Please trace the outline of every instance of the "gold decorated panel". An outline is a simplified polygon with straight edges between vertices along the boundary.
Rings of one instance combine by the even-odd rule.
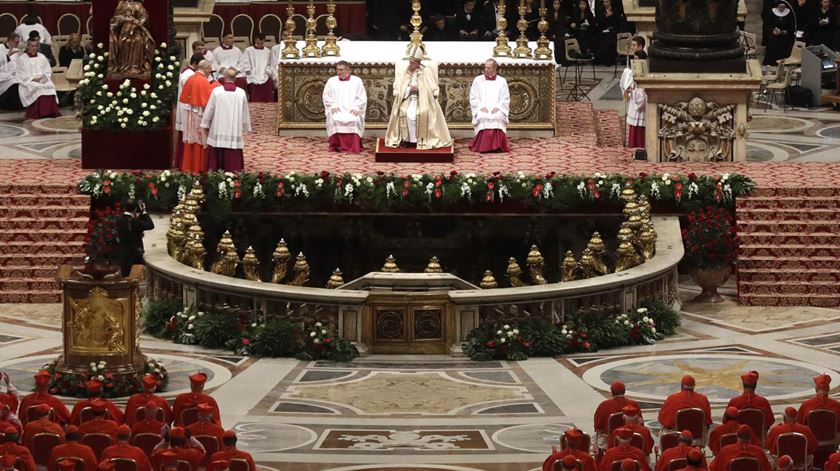
[[[279,68],[278,129],[326,129],[322,93],[326,81],[335,74],[334,65],[328,64],[281,63]],[[510,123],[507,129],[518,130],[555,130],[554,97],[556,93],[555,71],[553,63],[546,62],[529,65],[507,65],[500,72],[508,81],[511,97]],[[472,129],[469,99],[469,93],[473,78],[483,72],[483,64],[439,64],[440,90],[440,102],[449,127],[453,129]],[[363,80],[368,98],[366,117],[366,127],[373,129],[386,129],[393,100],[392,92],[394,73],[394,64],[355,64],[352,72]]]
[[[65,341],[68,355],[91,356],[119,356],[126,355],[133,344],[129,336],[133,333],[132,326],[126,324],[131,321],[132,310],[131,301],[128,297],[111,298],[105,289],[97,287],[90,290],[85,297],[67,297],[67,304],[68,314],[65,319]]]

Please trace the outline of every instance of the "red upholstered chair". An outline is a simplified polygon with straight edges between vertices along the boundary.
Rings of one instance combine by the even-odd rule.
[[[669,462],[666,466],[666,471],[674,471],[685,468],[687,466],[687,462],[686,458],[677,458],[669,461]]]
[[[137,408],[135,411],[135,420],[139,422],[145,420],[145,408]],[[165,413],[162,409],[158,408],[155,415],[157,420],[161,422],[165,422]]]
[[[563,465],[562,460],[557,460],[553,465],[552,469],[554,470],[552,471],[562,471],[563,469]],[[583,466],[579,459],[577,460],[575,465],[574,470],[582,470]],[[233,471],[233,468],[231,466],[230,471]],[[246,464],[247,466],[247,461]]]
[[[147,456],[151,457],[153,451],[155,446],[163,439],[159,434],[144,433],[136,435],[132,437],[132,444],[142,449]]]
[[[806,420],[808,426],[817,439],[819,446],[837,446],[836,437],[837,417],[832,410],[814,410],[808,413]]]
[[[135,460],[128,458],[118,458],[112,458],[107,461],[114,463],[115,467],[115,471],[137,471],[137,464]]]
[[[660,451],[663,452],[668,449],[675,447],[679,444],[679,440],[680,434],[677,432],[665,432],[660,435]]]
[[[95,416],[91,407],[86,407],[81,410],[80,417],[80,423],[84,423],[93,419]]]
[[[229,469],[229,471],[250,471],[249,463],[245,460],[240,458],[234,458],[230,460],[231,462]]]
[[[177,463],[177,471],[193,471],[190,462],[182,460],[178,460]]]
[[[719,448],[723,448],[725,446],[736,443],[737,441],[737,434],[735,433],[728,433],[730,434],[725,434],[720,437],[720,439]]]
[[[91,447],[98,460],[99,460],[104,449],[114,444],[114,440],[110,435],[101,433],[90,433],[83,436],[81,440],[81,443]]]
[[[69,460],[74,462],[75,466],[74,471],[85,471],[86,466],[84,461],[80,458],[73,456],[67,456],[65,457],[60,457],[55,460],[55,469],[59,469],[58,467],[58,463],[64,460]]]
[[[676,423],[675,430],[689,430],[694,437],[693,444],[702,448],[706,446],[706,421],[705,412],[698,408],[686,408],[678,411],[676,415]]]
[[[215,453],[221,449],[221,445],[217,437],[208,435],[196,435],[195,438],[201,443],[205,450],[205,453],[203,463],[206,467],[210,457]]]
[[[611,463],[610,467],[610,471],[622,471],[622,461],[624,460],[616,460]],[[641,468],[639,462],[634,460],[634,471],[640,471]]]
[[[778,435],[776,442],[777,448],[777,458],[788,454],[793,461],[792,470],[806,470],[810,468],[808,461],[808,445],[807,438],[801,433],[792,432]]]
[[[730,462],[728,467],[728,471],[760,471],[761,469],[759,461],[755,458],[751,457],[737,457]]]
[[[198,421],[198,410],[195,406],[190,408],[187,408],[181,411],[181,417],[182,427],[186,428],[188,426]]]
[[[766,430],[764,426],[764,422],[765,418],[762,410],[751,408],[748,408],[739,410],[738,422],[749,426],[762,445],[765,441],[766,435]]]
[[[59,435],[51,433],[40,433],[33,436],[31,451],[30,450],[37,465],[47,467],[48,465],[51,454],[53,448],[61,444],[61,438]]]
[[[624,422],[623,414],[621,412],[617,412],[610,415],[608,419],[607,436],[614,430],[623,426]]]
[[[634,433],[629,443],[630,446],[638,449],[644,451],[644,437],[638,433]],[[616,438],[613,436],[613,440],[607,444],[608,448],[616,446]]]

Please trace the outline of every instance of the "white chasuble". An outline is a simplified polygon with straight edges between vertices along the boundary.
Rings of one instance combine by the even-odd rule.
[[[472,114],[472,122],[476,134],[485,129],[499,129],[505,132],[509,121],[510,95],[507,82],[503,77],[496,75],[494,80],[487,79],[485,75],[480,75],[474,79],[470,92],[470,103]]]
[[[338,76],[334,76],[329,79],[324,87],[323,98],[328,136],[338,133],[343,134],[358,134],[361,138],[364,132],[367,101],[366,91],[362,80],[356,76],[352,75],[345,81],[340,80]],[[338,108],[338,112],[332,113],[334,108]]]
[[[244,149],[243,133],[252,131],[248,103],[246,92],[238,87],[231,91],[226,90],[224,86],[220,86],[213,89],[202,118],[201,127],[209,129],[206,144],[215,148]]]
[[[24,107],[28,107],[37,100],[40,96],[53,96],[57,99],[57,94],[54,85],[51,80],[51,68],[49,63],[44,55],[37,53],[36,57],[31,57],[27,54],[20,54],[15,61],[16,77],[19,82],[19,91],[21,102]]]
[[[414,72],[409,71],[409,60],[402,60],[395,65],[395,78],[393,87],[394,101],[385,138],[386,147],[398,147],[402,141],[415,142],[418,149],[432,149],[452,146],[452,140],[438,99],[439,89],[437,64],[429,61],[423,61],[421,67]],[[414,83],[417,89],[417,94],[409,93]]]

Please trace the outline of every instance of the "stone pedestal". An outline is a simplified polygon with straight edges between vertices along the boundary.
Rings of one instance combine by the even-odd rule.
[[[192,42],[203,39],[201,27],[203,22],[207,22],[213,12],[215,4],[215,0],[195,0],[190,2],[176,1],[175,4],[173,21],[177,29],[176,40],[181,44],[182,58],[190,58],[192,51],[191,47]],[[255,18],[255,31],[258,31],[256,24],[260,19]],[[280,8],[278,5],[278,15]]]
[[[624,10],[628,21],[635,23],[637,34],[644,36],[648,41],[649,46],[652,34],[656,29],[656,14],[655,10],[656,0],[622,0]],[[737,14],[738,22],[745,22],[747,13],[746,0],[739,0]]]
[[[761,81],[760,64],[755,60],[746,61],[746,73],[730,74],[654,73],[648,70],[647,61],[636,61],[632,65],[637,85],[645,89],[648,98],[646,108],[646,148],[649,161],[661,162],[674,161],[746,161],[747,124],[749,104],[752,93],[759,90]]]

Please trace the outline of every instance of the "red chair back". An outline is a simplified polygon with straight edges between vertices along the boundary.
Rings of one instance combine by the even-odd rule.
[[[128,458],[117,457],[119,458],[110,458],[108,461],[114,463],[115,466],[114,471],[137,471],[137,464],[135,460]]]
[[[584,433],[582,433],[583,437],[580,445],[580,449],[587,452],[591,451],[591,435]],[[561,449],[564,449],[568,447],[566,440],[565,434],[562,434],[560,441]]]
[[[155,447],[163,438],[158,434],[144,433],[136,435],[132,437],[132,444],[137,447],[142,449],[145,454],[150,458]]]
[[[618,412],[610,415],[608,419],[607,436],[614,430],[623,426],[624,422],[623,414],[622,412]]]
[[[737,434],[735,433],[727,433],[729,434],[725,434],[721,435],[719,444],[719,448],[723,448],[725,446],[736,443],[737,441]]]
[[[81,440],[81,443],[91,447],[98,461],[99,460],[104,449],[114,444],[114,440],[110,435],[101,433],[90,433],[83,436]]]
[[[145,408],[137,408],[135,411],[135,418],[137,422],[145,420]],[[165,422],[165,413],[162,409],[158,408],[155,414],[156,418],[159,422]]]
[[[692,434],[694,439],[693,443],[701,446],[705,446],[705,442],[706,418],[705,413],[702,409],[696,408],[686,408],[678,411],[676,415],[676,431],[689,430]]]
[[[793,461],[792,468],[796,470],[802,470],[806,469],[808,450],[808,442],[806,436],[800,433],[793,432],[781,434],[777,437],[777,456],[780,457],[788,454]]]
[[[554,471],[563,471],[563,466],[562,459],[554,462],[552,469]],[[582,463],[578,459],[575,465],[574,470],[582,470],[583,468]],[[247,471],[247,463],[243,460],[239,460],[245,462],[246,468],[243,469]],[[229,471],[234,471],[232,464]],[[237,471],[244,471],[241,469]]]
[[[229,471],[251,471],[249,464],[246,460],[239,458],[234,458],[230,460],[231,462],[229,469]],[[582,466],[578,468],[578,469],[582,469]],[[579,467],[581,462],[578,462]]]
[[[676,432],[669,432],[667,433],[662,433],[660,436],[660,451],[663,452],[668,449],[675,447],[679,444],[679,440],[680,434]]]
[[[753,457],[737,457],[730,462],[728,467],[728,471],[759,471],[761,470],[759,461]]]
[[[616,460],[611,463],[610,467],[610,471],[622,471],[622,461],[624,460]],[[640,465],[638,461],[634,460],[634,471],[640,471]]]
[[[177,463],[177,471],[192,471],[192,467],[190,463],[190,462],[183,460],[178,460]]]
[[[840,461],[837,461],[839,462],[835,465],[834,469],[826,469],[823,471],[840,471]],[[231,471],[233,471],[232,468]]]
[[[182,427],[186,428],[188,426],[198,421],[198,409],[194,407],[190,408],[187,408],[181,411],[181,417]]]
[[[738,419],[738,423],[747,425],[751,428],[756,437],[760,440],[761,443],[764,443],[765,434],[766,430],[764,426],[765,417],[762,410],[751,408],[746,408],[739,411]]]
[[[677,458],[669,461],[666,467],[666,471],[674,471],[685,468],[687,466],[687,462],[686,458]]]
[[[81,458],[73,456],[69,456],[65,457],[60,457],[55,460],[55,469],[59,469],[58,467],[58,463],[64,460],[69,460],[75,463],[74,471],[85,471],[86,467],[85,462]]]
[[[833,411],[820,409],[821,410],[814,410],[809,412],[806,418],[806,422],[809,427],[821,446],[835,443],[835,438],[837,418]]]
[[[209,459],[213,454],[220,450],[221,446],[217,437],[208,435],[196,435],[195,438],[201,443],[205,450],[205,456],[204,454],[203,464],[206,466]]]
[[[631,439],[629,444],[633,447],[638,449],[644,452],[645,446],[645,440],[643,436],[639,433],[634,433]]]
[[[61,444],[61,439],[59,435],[51,433],[40,433],[33,436],[32,449],[30,450],[37,465],[47,467],[48,465],[51,454],[53,448]]]

